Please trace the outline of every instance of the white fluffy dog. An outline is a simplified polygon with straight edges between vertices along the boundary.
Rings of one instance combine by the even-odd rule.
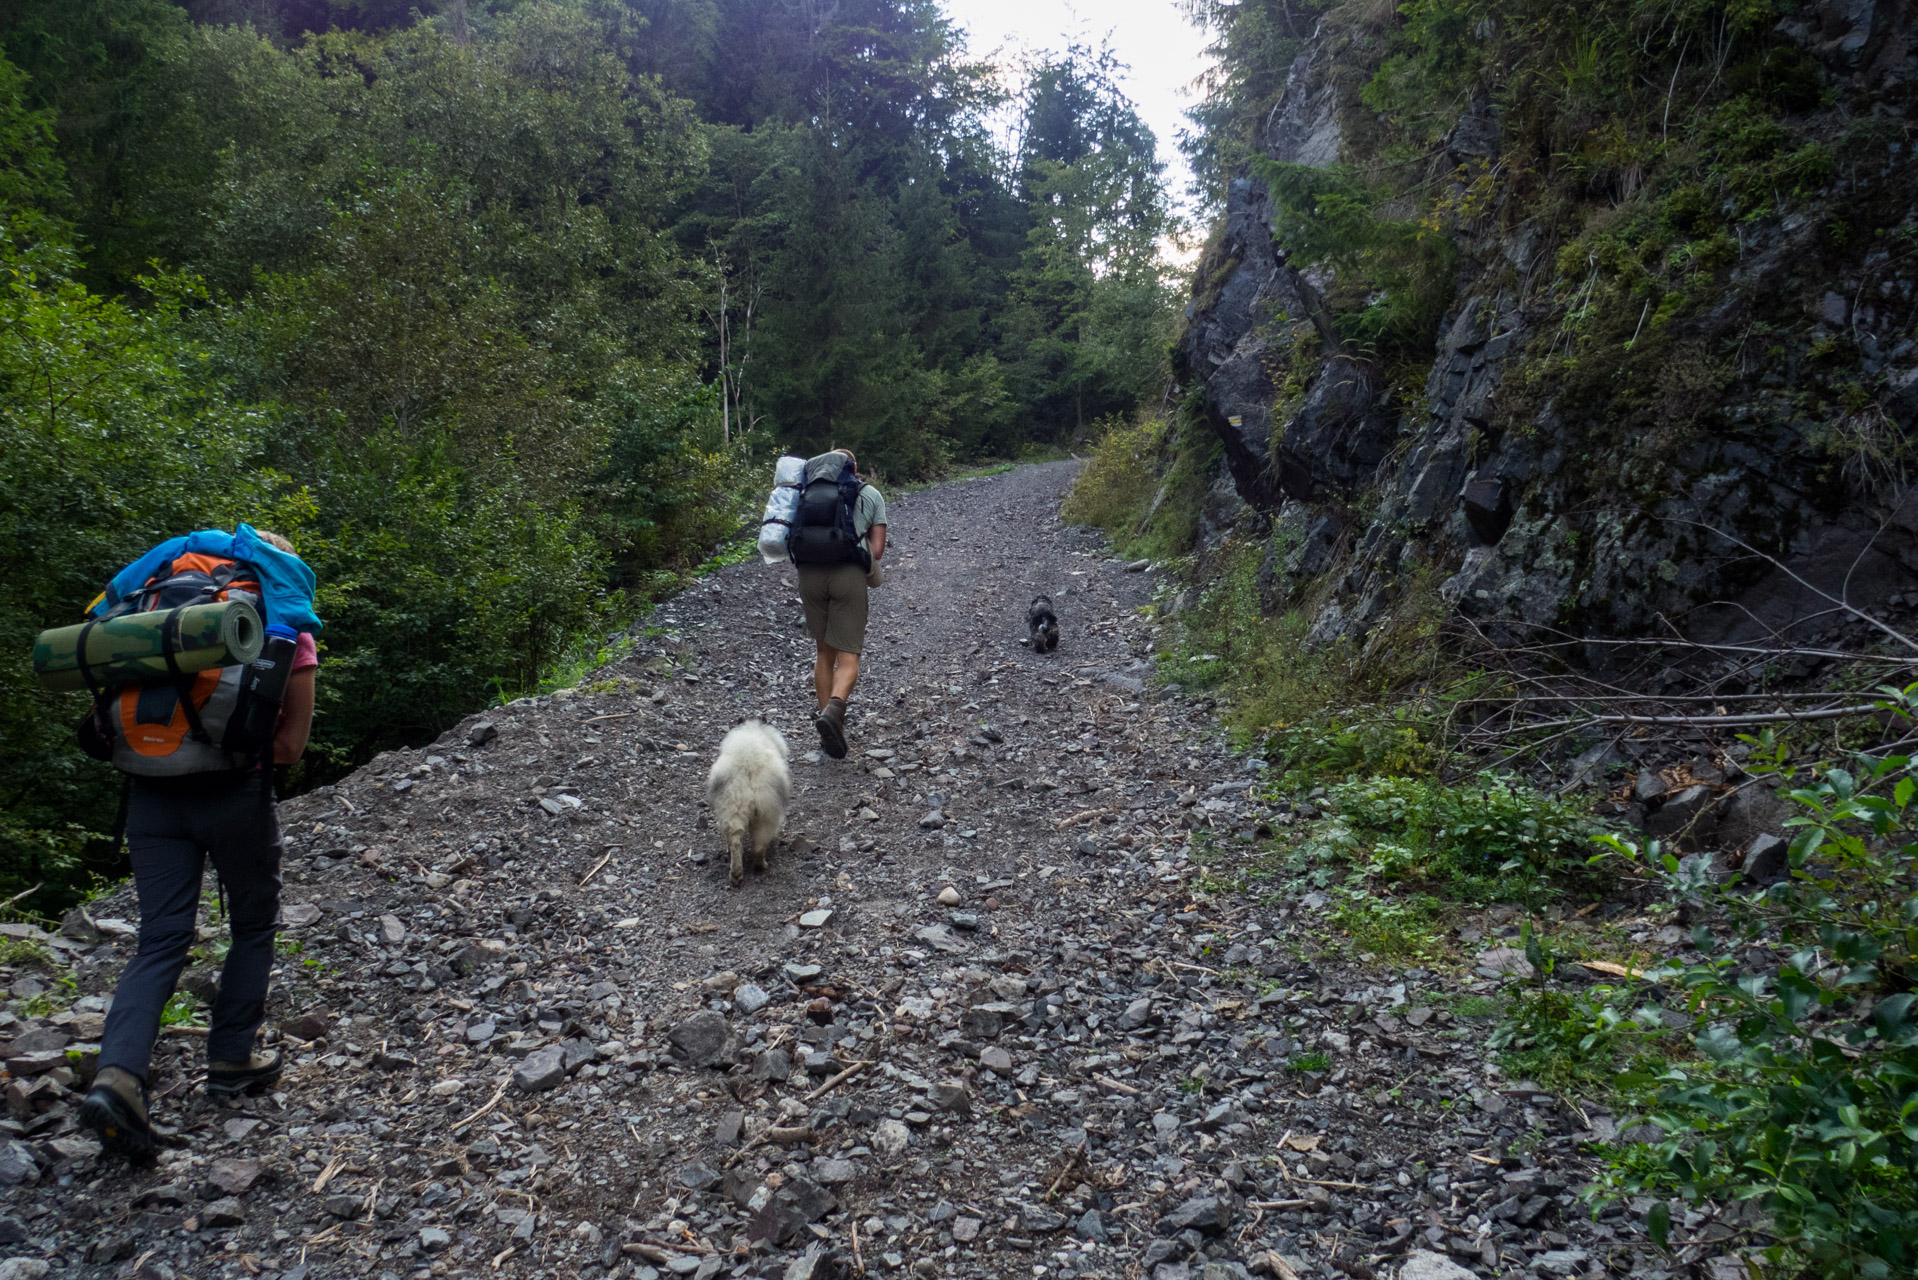
[[[766,870],[768,850],[781,829],[791,790],[786,741],[778,731],[754,718],[735,727],[725,735],[707,779],[708,796],[716,825],[726,839],[730,854],[730,881],[735,888],[743,884],[744,856],[749,843],[755,870]]]

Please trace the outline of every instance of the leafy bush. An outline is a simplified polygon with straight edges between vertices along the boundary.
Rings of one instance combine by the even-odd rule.
[[[1666,1031],[1661,1013],[1634,988],[1606,986],[1577,991],[1543,985],[1515,991],[1509,1000],[1487,1046],[1502,1053],[1502,1064],[1508,1072],[1538,1081],[1547,1087],[1607,1091],[1614,1087],[1620,1068],[1630,1061],[1641,1068]]]
[[[1063,510],[1066,520],[1103,529],[1121,546],[1134,533],[1156,486],[1168,433],[1168,422],[1160,416],[1143,416],[1130,422],[1119,420],[1100,424],[1097,440],[1066,498]]]
[[[1756,1201],[1772,1220],[1774,1262],[1809,1265],[1825,1276],[1885,1277],[1918,1273],[1918,1018],[1914,1018],[1913,953],[1918,941],[1918,778],[1909,755],[1861,756],[1852,769],[1831,768],[1788,798],[1800,807],[1790,848],[1791,879],[1756,896],[1710,882],[1705,861],[1612,842],[1619,854],[1641,861],[1677,897],[1714,908],[1724,927],[1695,926],[1691,942],[1702,958],[1648,975],[1683,989],[1698,1059],[1620,1078],[1621,1087],[1643,1093],[1650,1120],[1665,1133],[1653,1160],[1620,1161],[1610,1173],[1610,1191],[1678,1195],[1688,1201]],[[1910,721],[1915,687],[1889,693],[1883,706]]]
[[[1275,766],[1286,785],[1300,788],[1328,778],[1346,778],[1356,775],[1415,777],[1430,773],[1437,759],[1431,727],[1415,708],[1399,706],[1386,713],[1349,715],[1341,720],[1314,719],[1275,728],[1265,736],[1265,758]]]
[[[1423,779],[1380,777],[1355,779],[1330,788],[1328,799],[1342,822],[1360,835],[1366,858],[1384,875],[1447,873],[1480,876],[1551,871],[1584,862],[1575,856],[1586,850],[1599,829],[1581,802],[1543,795],[1504,777],[1487,774],[1461,786]]]

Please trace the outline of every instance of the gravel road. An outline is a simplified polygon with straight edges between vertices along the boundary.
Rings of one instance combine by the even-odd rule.
[[[153,1169],[128,1169],[74,1131],[71,1112],[136,910],[124,893],[47,940],[84,995],[57,1015],[0,1014],[11,1080],[0,1161],[0,1280],[37,1276],[340,1276],[819,1277],[1445,1277],[1667,1274],[1643,1237],[1644,1203],[1593,1218],[1574,1193],[1591,1176],[1584,1145],[1614,1136],[1609,1113],[1497,1074],[1472,1013],[1524,963],[1496,947],[1463,974],[1357,966],[1324,953],[1323,899],[1225,888],[1293,819],[1197,704],[1148,686],[1155,573],[1131,571],[1057,513],[1074,464],[1060,462],[942,485],[893,502],[888,584],[874,595],[864,676],[851,704],[849,758],[822,761],[809,725],[811,656],[789,568],[733,565],[659,609],[628,654],[567,690],[474,716],[427,749],[384,755],[341,784],[289,801],[285,951],[270,1034],[295,1064],[271,1096],[216,1102],[198,1088],[199,1039],[169,1033],[153,1085],[173,1142]],[[700,784],[721,735],[748,714],[784,729],[793,747],[794,803],[770,870],[733,891]],[[1049,657],[1022,646],[1024,606],[1039,590],[1054,597],[1064,638]]]

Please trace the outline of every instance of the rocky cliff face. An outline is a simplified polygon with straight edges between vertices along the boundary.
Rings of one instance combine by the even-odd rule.
[[[1669,120],[1598,116],[1591,134],[1646,135],[1645,167],[1575,181],[1508,123],[1535,111],[1521,93],[1477,98],[1429,156],[1457,265],[1450,303],[1428,349],[1395,354],[1342,335],[1331,297],[1339,272],[1297,262],[1257,163],[1229,185],[1222,223],[1201,265],[1179,356],[1187,385],[1202,385],[1203,417],[1224,444],[1223,470],[1265,534],[1268,604],[1309,610],[1316,640],[1363,639],[1418,587],[1506,639],[1553,627],[1581,635],[1634,635],[1671,625],[1705,641],[1746,641],[1789,629],[1801,643],[1844,622],[1821,591],[1868,609],[1900,609],[1918,559],[1918,500],[1906,483],[1905,453],[1918,400],[1918,260],[1911,108],[1918,72],[1907,5],[1832,0],[1757,37],[1762,66],[1791,65],[1809,87],[1768,125],[1771,154],[1791,155],[1804,172],[1751,207],[1704,204],[1679,175],[1658,178],[1677,131]],[[1353,40],[1329,17],[1297,60],[1258,145],[1276,163],[1376,172],[1381,152],[1379,118],[1347,86],[1377,69],[1384,43]],[[1690,122],[1694,167],[1717,173],[1754,147],[1729,124]],[[1657,260],[1650,266],[1605,257],[1620,243]],[[1634,241],[1630,225],[1659,229]]]

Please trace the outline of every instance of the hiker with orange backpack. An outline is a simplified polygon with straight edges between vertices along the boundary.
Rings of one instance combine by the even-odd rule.
[[[227,901],[231,939],[211,1013],[206,1084],[209,1094],[235,1094],[265,1087],[280,1078],[281,1054],[256,1051],[255,1036],[263,1023],[279,913],[281,841],[272,791],[272,767],[299,760],[312,724],[317,653],[312,634],[322,625],[314,610],[314,576],[286,539],[241,523],[233,534],[211,529],[163,543],[120,572],[88,612],[91,624],[137,615],[161,619],[169,677],[114,684],[87,667],[85,630],[79,636],[80,667],[97,700],[79,735],[88,753],[111,760],[127,777],[122,820],[141,913],[137,951],[121,977],[108,1013],[96,1072],[79,1117],[109,1147],[137,1160],[150,1157],[156,1144],[146,1105],[150,1062],[160,1023],[194,941],[204,863],[210,857]],[[266,625],[263,652],[255,662],[182,670],[179,619],[188,607],[230,601],[249,603]]]

